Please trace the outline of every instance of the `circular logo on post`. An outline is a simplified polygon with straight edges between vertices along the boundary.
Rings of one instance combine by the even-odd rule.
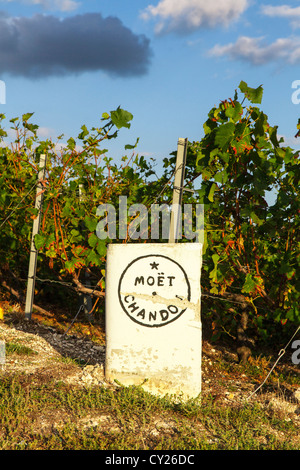
[[[120,277],[118,289],[119,301],[124,311],[130,319],[139,324],[146,327],[160,327],[168,324],[178,319],[185,311],[187,307],[186,301],[190,301],[190,284],[186,273],[180,264],[165,255],[152,254],[137,258],[131,262],[125,269]]]

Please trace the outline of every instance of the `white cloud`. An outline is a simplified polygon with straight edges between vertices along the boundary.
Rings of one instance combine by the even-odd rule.
[[[202,27],[214,27],[218,25],[228,26],[232,22],[238,19],[248,6],[248,0],[220,0],[216,1],[200,0],[160,0],[157,6],[150,5],[141,13],[141,17],[146,20],[155,19],[159,20],[156,26],[156,33],[160,34],[173,31],[178,33],[185,34],[189,33]]]
[[[263,5],[261,8],[262,13],[267,16],[271,17],[275,17],[286,18],[290,19],[293,27],[298,28],[300,27],[300,6],[298,7],[291,7],[287,5],[274,6],[270,5]]]
[[[296,138],[293,136],[278,135],[278,139],[283,138],[284,140],[284,142],[280,145],[284,146],[288,146],[295,150],[296,150],[299,148],[300,144],[299,138]]]
[[[37,131],[37,134],[40,139],[45,139],[52,138],[56,135],[56,131],[52,128],[46,127],[39,127]]]
[[[255,65],[262,65],[280,60],[280,59],[287,63],[293,64],[300,63],[300,37],[278,38],[277,40],[270,44],[265,43],[262,37],[258,38],[253,38],[241,35],[235,43],[231,43],[223,46],[219,45],[214,46],[209,52],[209,55],[217,57],[226,56],[235,60],[243,60],[251,63]]]
[[[47,10],[69,11],[72,11],[76,9],[80,6],[80,2],[73,0],[20,0],[22,1],[22,3],[34,5],[40,5]],[[0,0],[2,2],[9,2],[14,1],[16,0]]]

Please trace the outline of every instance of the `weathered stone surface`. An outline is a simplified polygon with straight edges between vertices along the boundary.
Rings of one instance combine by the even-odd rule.
[[[202,257],[201,252],[202,245],[197,243],[175,244],[152,244],[111,244],[108,249],[106,271],[107,288],[106,293],[106,347],[105,376],[110,381],[117,380],[124,385],[143,385],[144,389],[154,394],[161,395],[172,394],[187,398],[197,397],[201,391],[201,354],[202,326],[200,316],[200,307],[201,297],[200,278]]]

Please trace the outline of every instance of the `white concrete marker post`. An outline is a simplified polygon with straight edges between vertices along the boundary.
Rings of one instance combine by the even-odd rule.
[[[173,394],[188,398],[198,396],[201,391],[201,364],[202,334],[200,312],[200,278],[202,258],[202,245],[197,243],[167,244],[113,244],[108,246],[106,278],[107,282],[106,301],[106,354],[105,375],[107,380],[112,381],[116,380],[125,385],[139,385],[146,381],[143,385],[144,389],[158,395]]]

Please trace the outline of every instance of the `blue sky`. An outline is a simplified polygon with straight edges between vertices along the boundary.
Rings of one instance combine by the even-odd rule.
[[[292,103],[292,83],[300,78],[300,0],[267,1],[243,0],[86,0],[0,0],[0,79],[6,83],[6,102],[0,104],[0,111],[10,119],[27,112],[35,112],[32,121],[39,125],[41,138],[54,138],[63,133],[65,138],[78,136],[81,125],[98,126],[102,113],[116,109],[119,105],[134,115],[130,131],[124,129],[111,147],[110,156],[117,160],[125,154],[124,145],[140,138],[138,153],[156,159],[159,168],[162,159],[176,149],[178,137],[186,137],[190,140],[199,140],[203,135],[203,124],[210,109],[221,100],[231,97],[242,79],[251,87],[264,86],[264,97],[261,107],[268,116],[271,124],[279,126],[279,132],[294,149],[300,146],[294,138],[297,122],[300,115],[300,104]]]

